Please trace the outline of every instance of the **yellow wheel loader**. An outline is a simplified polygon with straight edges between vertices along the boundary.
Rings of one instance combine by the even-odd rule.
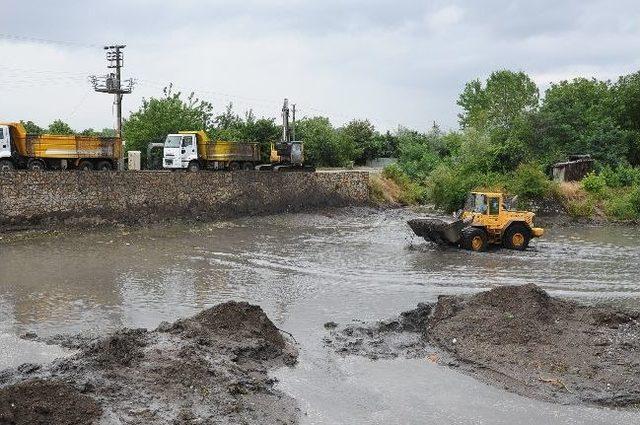
[[[457,213],[457,219],[450,221],[434,218],[422,218],[410,220],[408,224],[416,235],[433,242],[443,245],[459,246],[472,251],[484,251],[491,245],[500,245],[508,249],[525,250],[532,238],[541,237],[544,233],[544,229],[534,226],[533,220],[536,214],[526,211],[518,211],[512,208],[516,198],[507,201],[502,193],[478,192],[471,192],[468,197],[463,209]]]

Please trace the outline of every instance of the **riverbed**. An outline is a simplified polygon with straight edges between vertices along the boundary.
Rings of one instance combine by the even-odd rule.
[[[640,262],[640,228],[618,226],[553,226],[525,252],[499,251],[479,254],[435,247],[414,236],[405,222],[416,214],[408,210],[378,210],[351,208],[306,214],[288,214],[246,218],[223,222],[140,229],[121,228],[0,242],[0,368],[11,367],[26,361],[43,361],[64,354],[59,347],[47,347],[15,338],[30,331],[44,337],[60,333],[104,332],[125,326],[155,328],[162,320],[172,321],[231,298],[259,304],[278,327],[292,333],[298,342],[299,364],[278,370],[279,388],[295,397],[304,413],[301,423],[320,424],[494,423],[631,424],[640,422],[640,412],[558,405],[524,398],[484,384],[457,371],[422,360],[403,359],[374,361],[357,357],[342,357],[323,347],[324,322],[350,323],[355,320],[373,321],[413,308],[420,301],[433,302],[439,294],[469,294],[503,284],[535,283],[554,295],[586,302],[637,308],[640,292],[637,266]]]

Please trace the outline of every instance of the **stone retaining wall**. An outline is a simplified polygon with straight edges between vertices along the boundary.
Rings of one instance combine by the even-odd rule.
[[[363,205],[369,203],[368,174],[361,172],[312,173],[300,172],[263,172],[253,171],[231,172],[201,172],[197,173],[140,171],[114,172],[82,172],[78,171],[50,172],[17,171],[0,173],[0,227],[29,226],[54,222],[74,223],[117,222],[150,222],[174,219],[226,218],[235,216],[293,211],[329,206]]]

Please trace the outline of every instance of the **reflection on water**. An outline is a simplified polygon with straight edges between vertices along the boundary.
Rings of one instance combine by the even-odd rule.
[[[239,298],[257,301],[284,315],[289,303],[319,292],[346,291],[357,297],[378,293],[401,293],[410,289],[431,297],[438,293],[457,293],[475,291],[499,284],[534,282],[553,292],[590,301],[628,302],[634,300],[640,288],[636,265],[640,262],[639,229],[626,227],[552,228],[526,252],[502,251],[480,254],[435,247],[412,235],[405,222],[413,214],[403,210],[380,212],[357,209],[328,214],[299,214],[243,219],[220,224],[127,232],[110,232],[0,245],[0,299],[2,328],[17,334],[31,329],[44,334],[92,329],[110,329],[122,326],[149,326],[184,315],[225,299]]]
[[[314,384],[318,392],[328,384],[313,375],[328,376],[338,367],[335,358],[321,347],[324,321],[371,320],[389,316],[444,293],[468,293],[500,284],[535,282],[554,293],[591,302],[605,302],[635,306],[640,289],[637,266],[640,262],[640,229],[624,227],[552,228],[526,252],[500,251],[480,254],[437,248],[413,236],[405,221],[414,215],[407,210],[381,211],[351,209],[318,214],[298,214],[246,218],[223,223],[134,231],[116,230],[94,234],[71,235],[55,239],[0,244],[0,335],[18,335],[31,330],[43,335],[84,330],[106,330],[121,327],[153,327],[163,320],[174,320],[226,299],[242,299],[260,304],[279,326],[294,333],[302,345],[301,364],[285,379],[290,390],[312,410],[324,408],[313,401],[314,397],[295,385],[296,380]],[[368,415],[363,422],[378,423]],[[349,379],[342,377],[332,387]],[[365,401],[363,411],[372,411]]]

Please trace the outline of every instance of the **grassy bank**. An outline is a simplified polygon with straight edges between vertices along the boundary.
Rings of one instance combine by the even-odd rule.
[[[556,183],[550,180],[542,167],[534,163],[522,163],[514,171],[502,173],[479,173],[449,165],[436,166],[424,179],[412,178],[404,171],[402,164],[389,166],[372,183],[372,197],[380,202],[403,205],[432,204],[447,214],[461,208],[468,191],[496,191],[518,196],[520,209],[552,209],[556,206],[575,219],[605,220],[631,222],[640,222],[640,169],[622,166],[615,169],[604,167],[598,172],[593,172],[579,182]]]

